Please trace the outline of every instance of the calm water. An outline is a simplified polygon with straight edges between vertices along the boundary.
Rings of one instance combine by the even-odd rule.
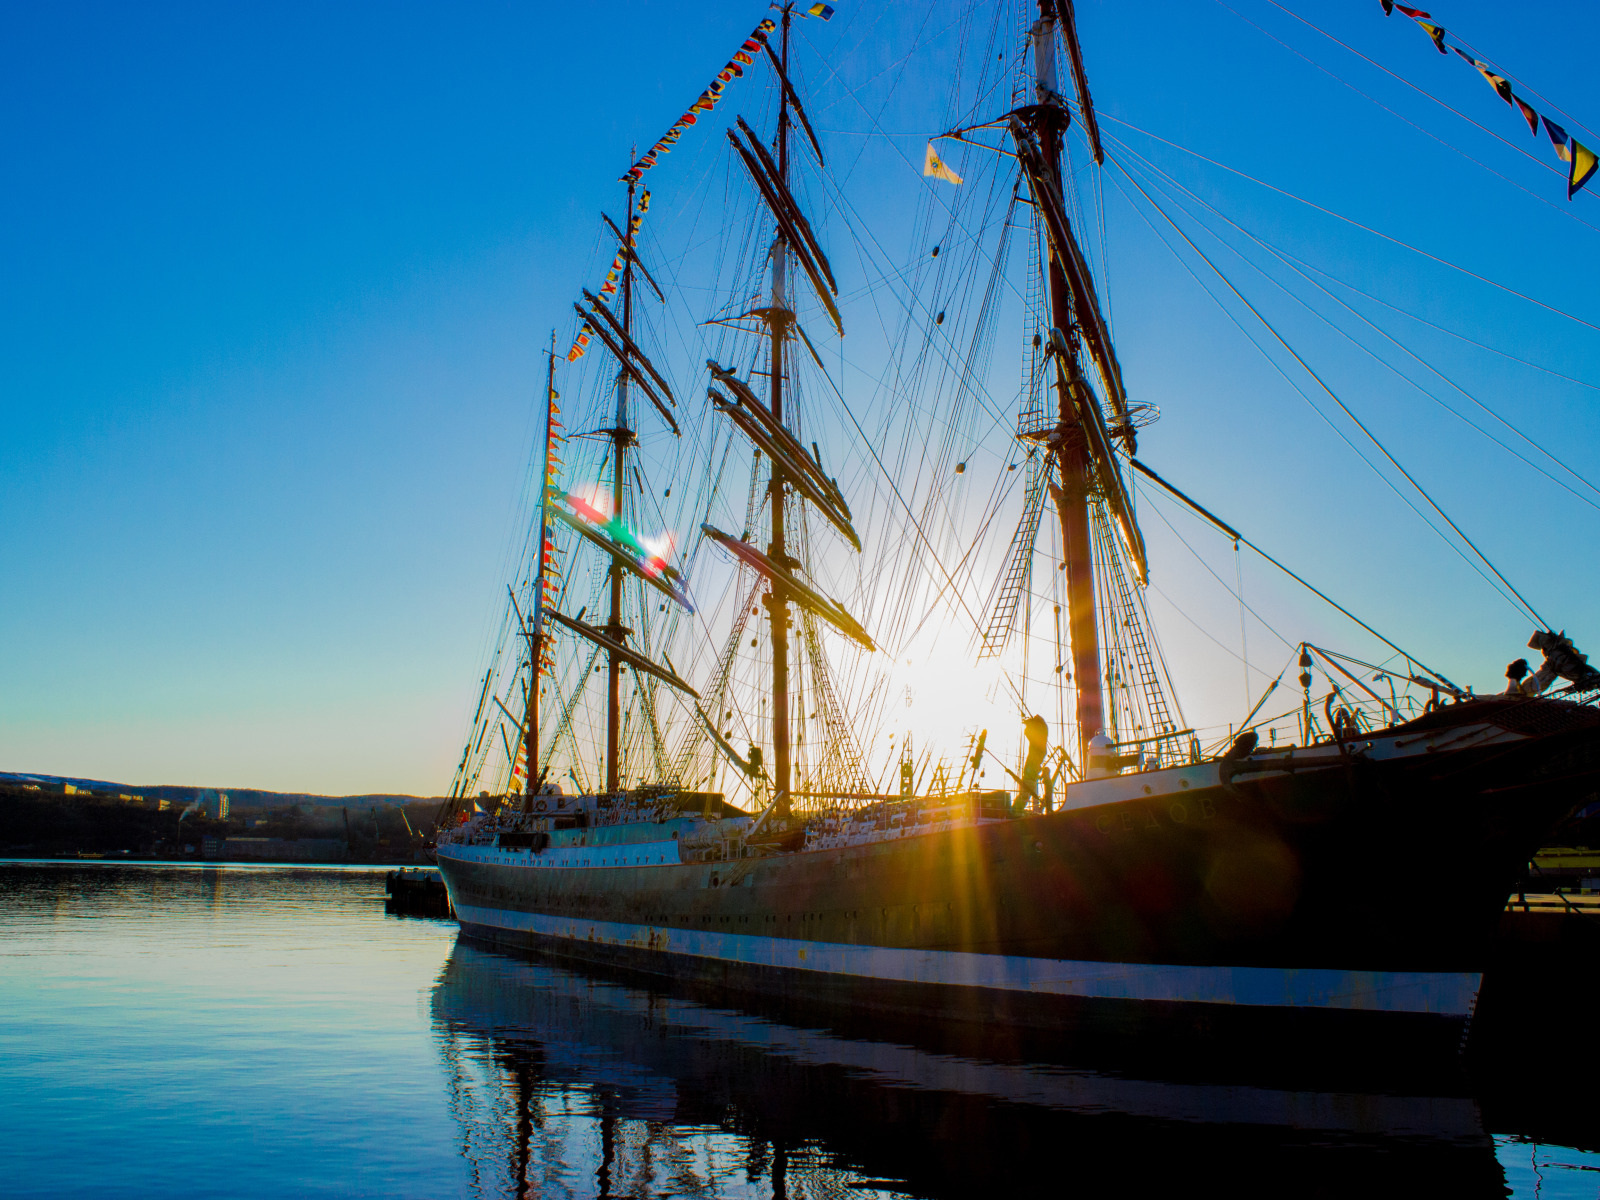
[[[458,945],[452,924],[385,916],[382,873],[338,869],[0,864],[0,1195],[917,1197],[1222,1191],[1229,1194],[1600,1197],[1600,1127],[1566,1101],[1549,1113],[1526,1095],[1492,1097],[1443,1086],[1434,1094],[1387,1095],[1119,1073],[938,1050],[905,1041],[800,1027]],[[1550,1128],[1583,1148],[1551,1144]]]

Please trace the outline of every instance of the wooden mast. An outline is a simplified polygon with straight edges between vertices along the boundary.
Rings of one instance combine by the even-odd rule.
[[[532,812],[532,798],[539,789],[538,750],[538,728],[539,669],[544,645],[544,582],[548,536],[547,511],[554,397],[555,331],[552,329],[547,368],[546,411],[543,464],[540,481],[539,524],[533,592],[527,624],[530,666],[523,733],[526,765],[523,812]]]
[[[788,596],[782,585],[774,581],[765,600],[769,615],[773,662],[772,670],[774,817],[783,818],[790,814],[791,767],[789,679]],[[784,343],[794,316],[786,301],[787,244],[780,225],[772,251],[772,299],[767,314],[770,338],[770,406],[774,421],[783,424]],[[774,462],[768,492],[771,520],[770,556],[786,568],[792,565],[786,549],[784,474]],[[780,88],[780,104],[776,135],[778,179],[787,186],[788,166],[788,89]],[[784,6],[780,57],[783,71],[787,75],[792,5]]]
[[[1069,631],[1079,739],[1079,765],[1087,769],[1088,740],[1104,728],[1104,717],[1089,504],[1092,475],[1086,438],[1068,388],[1088,388],[1075,352],[1058,378],[1059,422],[1054,445],[1062,482],[1057,502],[1063,537]],[[1063,134],[1069,119],[1068,111],[1050,96],[1040,95],[1035,118],[1047,170],[1058,195],[1062,194],[1061,165]],[[1074,329],[1074,296],[1056,248],[1052,247],[1046,272],[1052,325],[1066,333]],[[1054,0],[1038,0],[1041,16],[1035,48],[1040,88],[1054,91],[1054,34],[1056,15]]]
[[[615,426],[612,430],[614,467],[612,495],[612,515],[621,521],[624,517],[623,502],[625,483],[625,453],[634,436],[627,423],[628,373],[626,360],[618,376]],[[623,661],[618,655],[608,655],[606,790],[613,794],[620,790],[620,677]],[[623,643],[629,633],[622,621],[624,568],[614,560],[611,567],[609,618],[606,629],[615,642]],[[623,255],[623,270],[620,288],[622,304],[622,325],[624,332],[631,337],[633,254]],[[624,250],[633,250],[637,181],[629,180]]]

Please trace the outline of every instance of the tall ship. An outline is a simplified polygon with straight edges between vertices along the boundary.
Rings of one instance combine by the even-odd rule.
[[[1600,678],[1563,632],[1536,624],[1537,669],[1514,664],[1505,693],[1479,697],[1418,660],[1274,559],[1383,648],[1379,663],[1306,642],[1225,737],[1204,739],[1186,723],[1144,598],[1149,568],[1136,494],[1156,493],[1252,549],[1244,535],[1137,457],[1151,408],[1129,396],[1086,246],[1069,140],[1092,172],[1104,155],[1070,0],[1039,0],[971,119],[939,136],[988,155],[989,242],[953,216],[926,258],[904,269],[949,299],[908,308],[904,355],[874,369],[921,438],[864,428],[843,361],[845,266],[836,269],[812,220],[821,205],[853,228],[861,216],[830,172],[794,54],[798,22],[830,16],[828,5],[775,7],[681,120],[623,175],[620,218],[602,218],[611,263],[599,288],[580,290],[571,349],[549,346],[543,438],[529,487],[529,533],[437,840],[437,859],[465,938],[739,994],[1048,1032],[1102,1028],[1454,1054],[1469,1032],[1494,927],[1530,856],[1553,825],[1600,792]],[[973,729],[941,754],[901,730],[886,772],[874,764],[891,696],[871,665],[915,638],[912,597],[931,593],[964,610],[975,659],[1025,658],[996,685],[1012,730]],[[960,598],[968,557],[944,515],[970,503],[991,523],[999,505],[965,491],[958,430],[997,405],[979,368],[1009,296],[1018,311],[1022,377],[1006,476],[1017,480],[1021,508],[981,614]],[[692,241],[717,248],[704,273],[648,255],[652,182],[671,151],[713,123],[728,144],[721,194],[702,180]],[[704,354],[694,389],[673,387],[688,346]],[[1447,889],[1415,865],[1419,845],[1450,869]],[[933,682],[933,703],[948,713],[976,699]],[[930,141],[924,173],[963,186]],[[1300,686],[1286,711],[1271,702],[1285,678]]]

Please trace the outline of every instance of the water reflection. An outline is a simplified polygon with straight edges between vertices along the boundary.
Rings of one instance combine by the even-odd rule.
[[[903,1195],[950,1197],[1090,1187],[1151,1189],[1209,1187],[1241,1192],[1504,1195],[1504,1176],[1475,1099],[1445,1087],[1433,1094],[1390,1095],[1147,1076],[951,1052],[945,1048],[809,1028],[457,943],[433,992],[432,1009],[476,1186],[485,1194],[758,1196]]]
[[[425,1002],[455,937],[450,925],[385,919],[381,871],[106,864],[0,864],[0,1194],[7,1197],[224,1195],[232,1197],[469,1196]]]
[[[1021,1046],[877,1025],[823,1027],[793,1014],[748,1011],[483,951],[458,941],[453,924],[385,916],[381,871],[101,864],[0,866],[0,1193],[10,1196],[527,1196],[928,1197],[1213,1190],[1250,1194],[1600,1197],[1600,1139],[1593,1054],[1548,1018],[1561,1010],[1583,1019],[1593,988],[1544,987],[1515,1025],[1531,1039],[1506,1045],[1498,1073],[1377,1088],[1146,1055],[1140,1062],[1089,1045],[1063,1063]]]

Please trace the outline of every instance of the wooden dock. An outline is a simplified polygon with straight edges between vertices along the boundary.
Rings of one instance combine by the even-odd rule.
[[[1570,941],[1575,948],[1591,944],[1600,953],[1600,894],[1559,892],[1523,892],[1512,894],[1508,900],[1496,936],[1501,943],[1528,945],[1552,945]]]

